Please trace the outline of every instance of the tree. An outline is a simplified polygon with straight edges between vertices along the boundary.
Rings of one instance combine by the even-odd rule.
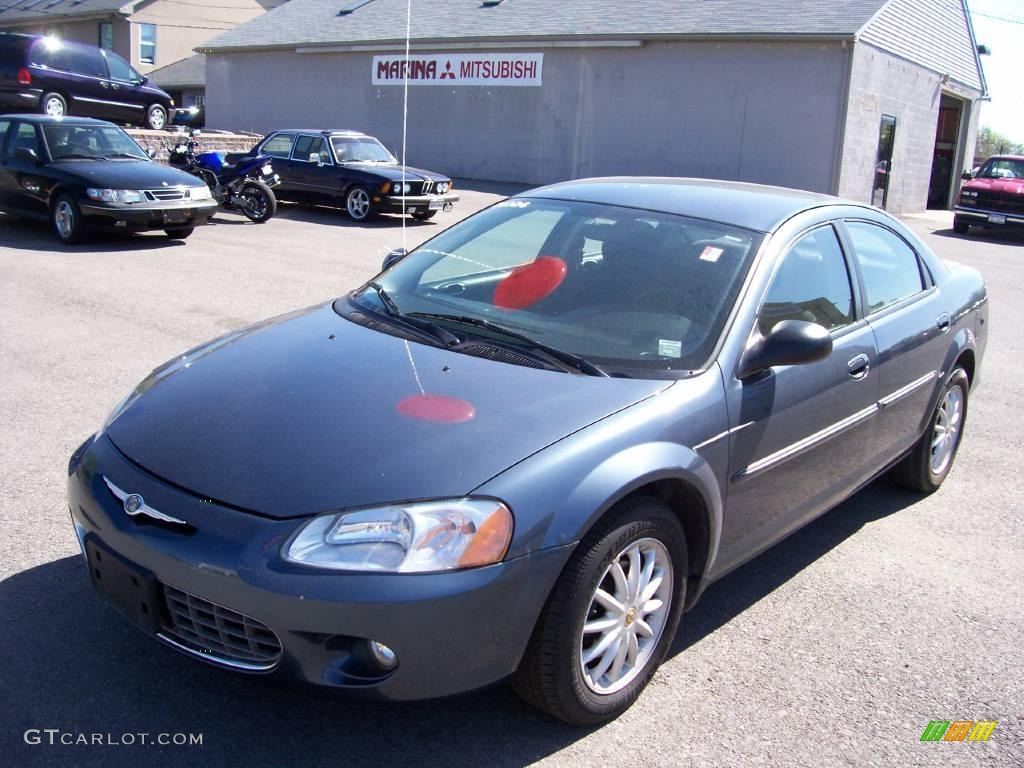
[[[988,127],[983,127],[978,131],[975,154],[977,158],[987,158],[996,154],[1024,154],[1024,144],[1017,143]]]

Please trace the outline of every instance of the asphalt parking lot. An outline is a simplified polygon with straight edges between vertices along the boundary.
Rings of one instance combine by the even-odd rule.
[[[336,211],[283,206],[278,218],[261,227],[224,213],[184,244],[155,235],[101,239],[77,248],[59,248],[46,227],[0,218],[0,514],[3,523],[0,598],[2,676],[0,754],[7,765],[234,765],[521,766],[525,765],[878,766],[1021,766],[1024,762],[1024,481],[1021,470],[1024,334],[1024,237],[956,237],[948,213],[907,220],[941,256],[977,266],[989,282],[992,336],[957,464],[941,492],[924,499],[880,481],[715,585],[685,619],[671,655],[637,705],[612,724],[588,731],[561,726],[521,706],[506,686],[450,700],[402,706],[357,705],[288,692],[196,664],[141,635],[93,595],[68,518],[64,495],[66,459],[124,394],[163,360],[234,327],[338,295],[375,274],[384,255],[403,241],[398,218],[355,226]],[[202,733],[202,746],[26,745],[25,729],[54,729],[74,734]],[[410,247],[502,195],[503,188],[463,186],[456,211],[406,229]],[[920,743],[929,720],[998,720],[987,743]]]

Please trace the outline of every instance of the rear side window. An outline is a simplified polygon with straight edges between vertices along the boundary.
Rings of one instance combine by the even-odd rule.
[[[868,312],[876,312],[922,291],[925,286],[918,257],[906,242],[888,229],[865,222],[847,222],[846,226],[862,275],[867,296]]]
[[[62,64],[59,68],[78,74],[96,77],[106,77],[108,73],[106,63],[98,48],[73,45],[65,45],[57,51],[57,61]]]
[[[39,152],[38,140],[36,130],[34,125],[25,123],[20,123],[12,137],[11,144],[8,150],[10,154],[14,153],[15,149],[20,148],[30,149]]]
[[[279,158],[288,159],[291,154],[291,150],[296,137],[292,134],[279,134],[274,136],[263,145],[262,150],[265,153]]]
[[[804,234],[790,247],[773,279],[759,315],[759,324],[762,334],[767,334],[779,322],[786,320],[798,320],[817,323],[830,331],[851,324],[854,315],[852,287],[848,267],[833,226],[823,226]]]

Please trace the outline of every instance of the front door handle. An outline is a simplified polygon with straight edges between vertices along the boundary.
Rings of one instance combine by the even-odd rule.
[[[936,319],[936,326],[941,333],[945,333],[950,329],[951,325],[950,317],[947,313],[943,313]]]
[[[867,354],[860,354],[853,358],[848,363],[848,372],[851,378],[859,380],[864,378],[868,375],[870,368],[870,360]]]

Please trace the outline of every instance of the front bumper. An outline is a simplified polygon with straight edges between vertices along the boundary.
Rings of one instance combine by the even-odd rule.
[[[85,220],[86,225],[92,228],[138,231],[191,227],[203,224],[216,212],[218,205],[215,201],[198,203],[190,200],[183,201],[130,204],[81,203],[80,208]]]
[[[169,645],[208,664],[260,674],[285,683],[314,686],[364,698],[399,701],[437,697],[479,688],[507,677],[518,664],[541,609],[574,546],[548,549],[488,567],[441,574],[358,574],[320,571],[282,561],[279,547],[302,521],[268,519],[219,505],[172,487],[129,462],[106,436],[81,445],[69,464],[68,503],[83,550],[99,547],[153,574],[163,604],[156,625],[142,626]],[[269,669],[249,669],[176,642],[165,593],[178,590],[261,622],[279,638],[282,653]],[[105,477],[124,490],[144,496],[146,505],[190,523],[187,529],[131,518],[105,484]],[[399,660],[394,671],[368,670],[359,655],[369,638],[387,644]]]
[[[971,224],[989,226],[1024,226],[1024,214],[1014,213],[967,207],[958,204],[954,209],[955,216],[966,220]]]
[[[453,193],[439,195],[427,195],[407,196],[403,199],[400,195],[383,196],[377,204],[380,211],[388,213],[424,213],[430,210],[441,210],[450,211],[454,203],[460,199],[458,195]]]

